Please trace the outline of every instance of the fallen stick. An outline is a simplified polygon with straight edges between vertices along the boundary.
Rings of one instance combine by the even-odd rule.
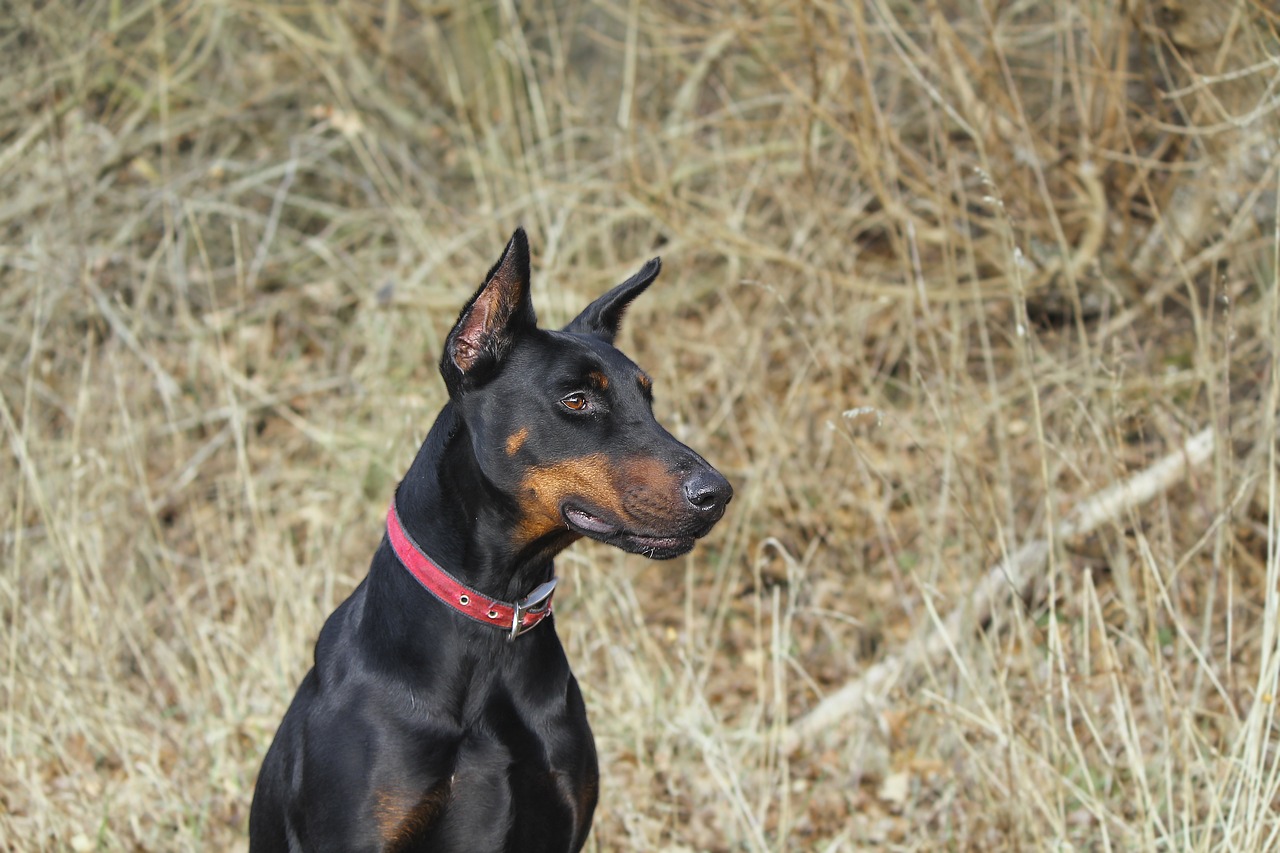
[[[911,681],[923,664],[940,660],[960,639],[966,626],[981,624],[989,617],[996,601],[1023,594],[1035,570],[1042,566],[1049,553],[1049,539],[1034,540],[988,569],[963,606],[956,607],[939,625],[931,625],[917,634],[901,652],[869,667],[861,676],[823,698],[814,708],[791,723],[784,744],[789,753],[830,727],[846,715],[881,700],[898,684]],[[1179,450],[1171,452],[1141,472],[1088,498],[1054,528],[1054,538],[1063,539],[1089,534],[1112,519],[1166,491],[1190,469],[1210,459],[1214,445],[1214,431],[1211,426],[1190,437]]]

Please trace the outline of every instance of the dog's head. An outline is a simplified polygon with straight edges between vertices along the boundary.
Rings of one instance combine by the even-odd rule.
[[[446,341],[440,367],[455,408],[469,434],[477,463],[486,481],[510,501],[516,546],[558,548],[583,535],[660,560],[684,553],[722,517],[734,491],[724,477],[691,449],[677,440],[658,423],[652,412],[653,391],[651,378],[613,345],[626,307],[656,279],[661,265],[657,258],[591,304],[561,331],[539,329],[530,296],[529,246],[523,230],[517,230],[484,282],[464,308]]]

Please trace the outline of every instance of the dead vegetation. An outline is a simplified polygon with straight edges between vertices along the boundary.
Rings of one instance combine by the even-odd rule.
[[[589,850],[1274,849],[1280,830],[1280,758],[1273,740],[1280,644],[1276,434],[1280,324],[1280,16],[1267,0],[1062,2],[644,3],[169,3],[53,0],[0,13],[0,637],[0,848],[16,850],[241,850],[255,771],[327,614],[364,573],[390,492],[443,398],[434,365],[445,329],[517,223],[531,230],[540,314],[552,324],[656,252],[667,262],[652,298],[636,306],[623,343],[657,379],[659,415],[731,476],[739,495],[718,533],[686,560],[660,565],[582,544],[563,557],[559,624],[587,698],[602,757],[602,800]]]

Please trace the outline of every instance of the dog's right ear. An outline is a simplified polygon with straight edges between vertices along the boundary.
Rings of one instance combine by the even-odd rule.
[[[536,326],[536,317],[530,297],[530,260],[527,236],[522,228],[516,230],[499,260],[490,270],[484,282],[463,309],[454,327],[447,337],[440,368],[450,394],[483,381],[500,362],[520,333]]]
[[[564,327],[564,331],[592,335],[612,344],[617,336],[623,315],[630,303],[646,289],[657,277],[661,269],[661,258],[652,258],[636,273],[587,306],[577,317]]]

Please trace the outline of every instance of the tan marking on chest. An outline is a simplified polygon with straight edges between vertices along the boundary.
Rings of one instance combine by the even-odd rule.
[[[449,800],[451,791],[451,779],[446,779],[424,792],[395,788],[376,790],[373,809],[380,836],[390,852],[400,849],[426,830],[443,811]]]
[[[598,776],[592,774],[580,785],[577,791],[577,815],[580,837],[585,838],[586,834],[590,828],[592,818],[598,799]]]

